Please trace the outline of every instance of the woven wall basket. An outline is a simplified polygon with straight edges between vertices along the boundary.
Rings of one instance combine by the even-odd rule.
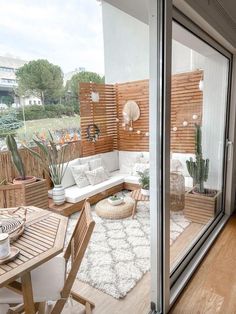
[[[23,234],[25,226],[27,209],[23,207],[19,207],[17,208],[12,210],[3,209],[5,210],[0,210],[0,233],[7,233],[9,234],[10,242],[11,243],[15,241]]]

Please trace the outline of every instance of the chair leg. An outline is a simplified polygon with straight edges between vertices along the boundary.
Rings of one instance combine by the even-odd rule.
[[[40,304],[39,302],[38,313],[39,314],[45,314],[45,312],[46,302],[41,302]]]
[[[71,290],[71,294],[72,298],[81,304],[83,304],[84,305],[86,310],[86,314],[89,313],[87,314],[91,313],[91,309],[95,307],[95,304],[86,298],[72,291]]]
[[[61,299],[57,301],[55,305],[54,305],[52,310],[50,314],[60,314],[62,311],[64,307],[66,302],[67,302],[67,299]]]

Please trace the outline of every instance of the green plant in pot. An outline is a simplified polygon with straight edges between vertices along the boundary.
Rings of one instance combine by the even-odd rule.
[[[150,193],[149,189],[150,185],[150,182],[149,169],[145,169],[144,171],[137,171],[137,173],[139,176],[139,181],[141,188],[141,193],[144,195],[149,196]]]
[[[18,149],[16,141],[13,135],[11,134],[10,134],[6,136],[6,144],[11,154],[11,159],[19,175],[18,177],[14,178],[13,183],[16,184],[26,184],[31,183],[36,181],[36,177],[32,176],[27,176],[26,173],[23,161],[19,152]]]
[[[193,179],[193,193],[204,194],[208,196],[213,196],[218,192],[214,190],[205,189],[204,184],[208,179],[209,169],[209,159],[205,159],[203,158],[202,149],[202,135],[201,126],[195,124],[195,161],[191,157],[190,159],[186,161],[187,169],[190,175]]]
[[[35,137],[33,140],[37,147],[39,152],[36,151],[28,147],[27,148],[30,152],[40,163],[45,171],[50,177],[54,185],[53,191],[52,192],[53,200],[56,205],[62,205],[65,201],[65,190],[62,185],[62,180],[65,174],[69,162],[65,162],[65,156],[66,150],[68,146],[66,143],[62,145],[55,142],[53,136],[49,130],[49,140],[43,141]]]

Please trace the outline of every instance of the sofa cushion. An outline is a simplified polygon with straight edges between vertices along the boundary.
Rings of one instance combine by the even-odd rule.
[[[76,185],[80,188],[84,187],[89,185],[90,183],[86,175],[86,171],[90,170],[89,169],[89,165],[87,162],[87,164],[72,166],[71,167],[72,174],[74,178]]]
[[[71,171],[71,166],[74,166],[79,165],[79,158],[75,159],[69,162],[66,170],[62,180],[62,186],[65,188],[75,185],[75,181]],[[64,163],[64,165],[65,167],[67,163]]]
[[[104,153],[101,154],[101,158],[102,158],[104,164],[104,168],[111,172],[115,171],[119,169],[119,153],[116,149],[115,151]]]
[[[107,175],[105,170],[103,166],[96,168],[93,170],[89,171],[85,171],[86,177],[87,175],[88,180],[91,185],[95,185],[105,181],[110,177]]]
[[[89,168],[90,170],[94,170],[100,167],[103,167],[108,177],[110,176],[110,171],[109,171],[104,163],[103,159],[100,157],[89,161]]]
[[[94,186],[90,185],[86,187],[82,188],[79,188],[75,185],[70,187],[65,190],[66,201],[70,203],[76,203],[84,200],[87,198],[97,194],[97,193],[104,192],[105,190],[113,187],[124,182],[124,175],[120,174],[117,172],[113,173],[112,173],[108,180],[105,181],[95,185]],[[48,192],[51,194],[51,191]]]
[[[124,182],[127,183],[134,184],[138,184],[139,186],[139,180],[138,182],[139,178],[137,176],[129,175],[128,175],[124,178]]]
[[[79,162],[80,164],[84,164],[89,163],[89,161],[102,157],[100,156],[102,155],[98,154],[96,155],[89,156],[87,157],[83,157],[79,158]]]
[[[132,171],[133,167],[136,162],[140,161],[140,158],[145,158],[148,162],[149,158],[149,152],[137,152],[123,151],[119,151],[119,166],[121,173],[125,173],[131,175],[132,175]]]

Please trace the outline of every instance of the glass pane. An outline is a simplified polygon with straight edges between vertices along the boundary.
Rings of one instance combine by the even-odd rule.
[[[171,158],[170,187],[170,208],[171,212],[170,235],[170,257],[172,269],[214,218],[222,209],[223,181],[225,129],[227,99],[228,71],[229,63],[227,58],[178,24],[173,22],[172,72],[171,111]]]

